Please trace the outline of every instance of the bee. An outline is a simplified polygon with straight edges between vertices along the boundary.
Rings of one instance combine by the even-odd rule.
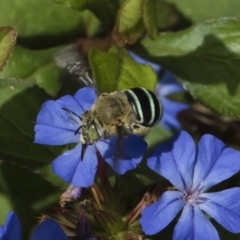
[[[151,128],[159,122],[162,116],[163,111],[162,109],[162,105],[156,95],[151,91],[147,89],[139,87],[112,92],[110,93],[101,93],[94,103],[91,109],[83,113],[81,117],[81,125],[76,132],[81,131],[80,138],[81,143],[85,145],[94,143],[101,138],[108,139],[112,136],[116,136],[127,137],[132,134],[142,136],[149,132]],[[71,45],[55,55],[55,59],[59,67],[67,69],[69,73],[74,74],[86,85],[95,86],[96,88],[96,82],[94,81],[91,68],[86,58],[78,52],[77,46]]]

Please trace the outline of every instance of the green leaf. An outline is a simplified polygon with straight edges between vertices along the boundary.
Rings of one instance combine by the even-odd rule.
[[[13,50],[15,45],[16,39],[17,34],[15,28],[9,27],[0,27],[0,72],[2,71],[5,65]]]
[[[36,86],[22,80],[6,79],[0,79],[0,159],[21,163],[27,166],[36,167],[43,166],[47,163],[50,163],[63,150],[60,148],[52,148],[43,146],[38,144],[34,144],[34,130],[35,120],[43,102],[50,98],[49,96]]]
[[[121,8],[118,15],[117,26],[118,24],[118,31],[121,33],[127,32],[132,28],[133,28],[138,24],[141,19],[141,15],[142,11],[141,7],[142,5],[142,0],[126,0],[122,7]]]
[[[12,207],[10,201],[9,196],[7,196],[7,194],[0,193],[0,202],[1,206],[0,211],[0,225],[4,225],[5,223],[7,214],[12,210]]]
[[[83,29],[86,34],[85,35],[89,37],[92,37],[99,32],[99,30],[101,27],[101,23],[97,17],[91,12],[87,10],[85,10],[85,11],[81,13],[82,20],[81,25]]]
[[[71,41],[81,34],[85,34],[94,22],[96,18],[91,12],[85,13],[78,12],[72,9],[69,9],[57,4],[50,0],[33,1],[31,0],[10,0],[6,1],[0,1],[0,7],[1,11],[0,18],[0,22],[2,26],[6,25],[15,26],[18,33],[18,44],[35,48],[49,47],[62,44]],[[84,21],[88,15],[88,21]]]
[[[121,74],[119,77],[117,88],[119,90],[137,87],[143,87],[152,91],[154,90],[157,83],[157,77],[154,71],[151,66],[147,65],[143,65],[138,63],[135,61],[129,56],[125,55],[123,59],[122,65],[121,68]]]
[[[240,26],[240,19],[224,18],[199,24],[180,32],[163,34],[154,41],[146,38],[141,42],[141,49],[143,46],[145,53],[145,57],[154,62],[157,62],[180,78],[185,87],[189,90],[192,96],[216,112],[225,116],[236,118],[240,118],[240,87],[239,83],[240,75],[240,70],[239,66],[240,62],[240,36],[239,32]]]
[[[106,0],[54,0],[57,4],[62,4],[66,7],[76,9],[80,11],[87,10],[89,10],[93,12],[103,24],[112,25],[113,22],[118,8],[119,8],[119,1],[115,0],[116,1]]]
[[[107,53],[103,51],[99,50],[95,48],[92,48],[89,53],[89,57],[90,63],[92,67],[97,84],[98,90],[101,92],[111,92],[115,90],[116,90],[117,85],[117,81],[119,77],[120,73],[121,60],[118,56],[118,52],[111,52]]]
[[[135,43],[142,35],[144,32],[144,26],[142,22],[143,21],[139,21],[134,27],[123,33],[120,33],[117,28],[116,25],[112,33],[112,39],[113,39],[115,44],[119,47],[123,47],[128,44],[130,45]]]
[[[142,15],[143,21],[145,28],[145,29],[148,33],[150,37],[150,38],[155,39],[155,36],[156,38],[158,32],[157,27],[156,7],[156,0],[143,0],[142,7]]]
[[[117,20],[114,29],[112,33],[112,37],[117,46],[121,47],[126,45],[127,44],[132,44],[136,42],[143,33],[144,32],[144,28],[142,20],[142,0],[126,0],[119,11],[118,10]]]
[[[240,13],[239,11],[240,5],[240,1],[238,0],[203,0],[199,1],[185,0],[165,0],[170,3],[174,3],[185,16],[194,21],[201,21],[222,17],[240,17]]]
[[[136,62],[130,57],[126,50],[122,49],[113,48],[108,52],[104,52],[100,50],[96,49],[91,49],[89,54],[89,58],[91,65],[93,69],[94,76],[97,82],[98,88],[101,92],[109,92],[136,87],[143,87],[152,90],[154,89],[157,81],[157,78],[151,66],[143,65]]]
[[[184,15],[180,12],[178,10],[174,5],[164,1],[156,1],[156,6],[155,4],[156,9],[155,10],[157,14],[156,15],[156,21],[157,29],[161,31],[165,31],[170,29],[174,30],[178,30],[186,28],[192,25],[192,23],[190,20],[183,16]]]
[[[9,78],[24,79],[32,83],[34,83],[45,90],[49,95],[56,96],[61,87],[62,83],[61,78],[61,71],[56,65],[54,60],[53,55],[59,48],[55,48],[44,50],[31,50],[18,46],[16,46],[15,50],[7,65],[2,74],[2,78]]]

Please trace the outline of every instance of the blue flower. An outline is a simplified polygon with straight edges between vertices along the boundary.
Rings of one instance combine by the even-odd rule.
[[[178,83],[173,75],[168,71],[164,71],[164,75],[159,78],[159,80],[155,89],[155,92],[162,104],[163,108],[163,115],[161,120],[160,123],[164,128],[170,131],[173,130],[177,130],[181,128],[181,125],[177,118],[179,112],[188,108],[189,108],[189,105],[187,104],[174,101],[167,98],[169,95],[179,93],[185,91],[182,86]],[[130,51],[130,55],[134,58],[134,60],[142,64],[147,64],[151,66],[158,76],[159,75],[160,75],[162,69],[160,65],[149,62],[146,60],[131,52]]]
[[[19,219],[15,213],[13,212],[9,212],[6,219],[6,223],[4,226],[0,226],[0,240],[20,240],[22,239],[22,235],[21,226]]]
[[[66,235],[58,224],[53,220],[52,219],[48,219],[37,226],[33,233],[31,237],[31,240],[67,240],[67,236]],[[0,240],[22,240],[22,236],[21,225],[19,219],[15,213],[11,211],[7,216],[5,225],[4,226],[0,226]]]
[[[209,215],[229,231],[235,233],[240,233],[240,188],[236,187],[218,192],[210,193],[205,193],[209,188],[229,178],[240,170],[240,152],[225,146],[223,142],[211,135],[205,135],[200,139],[197,149],[191,136],[186,132],[183,131],[171,139],[170,143],[166,144],[162,144],[153,152],[148,160],[148,166],[153,170],[167,179],[178,189],[175,191],[166,191],[157,202],[145,208],[142,213],[140,221],[143,231],[148,235],[152,235],[162,230],[175,218],[179,211],[183,208],[181,216],[174,230],[173,237],[174,240],[190,239],[193,240],[215,240],[219,239],[218,233],[203,212]]]
[[[56,101],[51,100],[44,103],[37,117],[37,123],[35,127],[35,143],[50,145],[62,145],[72,143],[78,143],[74,149],[67,151],[53,161],[52,168],[53,172],[65,181],[75,186],[88,187],[93,183],[98,163],[96,152],[97,150],[108,164],[119,174],[123,174],[127,171],[135,168],[140,162],[147,146],[145,142],[142,138],[133,135],[127,138],[123,138],[120,146],[122,150],[121,155],[117,160],[116,157],[116,150],[118,147],[119,142],[117,137],[112,137],[108,140],[104,139],[99,139],[94,145],[88,145],[84,153],[84,159],[81,158],[83,147],[80,141],[80,134],[78,130],[81,125],[80,117],[83,113],[91,108],[97,97],[94,90],[88,86],[77,91],[77,93],[73,96],[68,95],[61,98]]]
[[[161,120],[160,123],[164,128],[170,131],[173,130],[177,130],[181,128],[181,125],[177,117],[178,117],[179,112],[180,112],[190,107],[188,106],[190,105],[183,103],[177,102],[169,99],[168,97],[169,95],[179,93],[184,91],[184,90],[181,85],[177,82],[175,78],[170,72],[166,71],[165,71],[163,76],[157,84],[155,91],[156,94],[160,100],[163,106],[163,115]]]

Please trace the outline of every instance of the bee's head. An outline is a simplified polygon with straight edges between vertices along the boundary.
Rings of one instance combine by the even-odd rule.
[[[94,117],[94,115],[92,111],[86,111],[82,116],[82,136],[80,140],[83,144],[90,144],[90,145],[94,143],[100,138],[103,136],[103,130],[101,125],[98,119]]]

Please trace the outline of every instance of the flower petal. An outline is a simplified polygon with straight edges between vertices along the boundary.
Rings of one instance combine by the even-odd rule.
[[[84,154],[84,157],[82,161],[80,161],[74,175],[71,182],[74,186],[89,187],[93,184],[97,168],[98,163],[96,153],[96,147],[93,145],[89,145],[86,150]]]
[[[34,129],[35,131],[35,138],[34,143],[36,143],[48,145],[63,145],[71,143],[75,143],[79,142],[79,134],[76,134],[72,131],[56,128],[51,127],[37,124]]]
[[[174,240],[219,240],[219,237],[217,232],[213,225],[212,225],[197,206],[192,206],[194,205],[187,204],[184,208],[180,218],[174,230],[173,239]]]
[[[78,90],[74,96],[74,97],[82,108],[85,111],[90,109],[94,103],[96,101],[97,97],[96,93],[94,89],[90,87],[85,87],[79,90]]]
[[[208,214],[229,231],[235,233],[239,233],[240,231],[240,203],[239,199],[240,193],[240,188],[237,187],[214,193],[208,193],[200,194],[199,197],[204,199],[204,203],[203,201],[199,206],[200,208]]]
[[[46,220],[36,227],[31,237],[31,240],[67,240],[67,236],[66,235],[58,224],[54,220],[50,219],[49,219],[47,220]]]
[[[10,212],[9,212],[6,218],[6,222],[4,226],[2,227],[2,231],[0,231],[0,239],[7,240],[20,240],[22,239],[22,235],[21,226],[18,216],[12,211]]]
[[[57,100],[56,102],[61,105],[61,107],[66,109],[70,111],[71,111],[79,116],[80,116],[85,112],[83,108],[79,103],[74,97],[70,95],[65,95],[67,96],[64,96]]]
[[[161,97],[160,99],[164,109],[162,118],[160,122],[161,125],[166,129],[170,131],[178,129],[182,128],[181,127],[181,125],[177,118],[179,112],[188,108],[189,108],[189,105],[186,104],[173,101],[166,98]]]
[[[161,66],[155,63],[152,63],[147,60],[143,58],[142,58],[136,54],[130,51],[129,52],[129,53],[134,60],[139,63],[142,64],[147,65],[145,64],[152,66],[152,67],[155,72],[159,72],[161,68]]]
[[[66,182],[71,183],[72,179],[74,175],[78,165],[80,161],[81,153],[82,149],[82,145],[80,144],[78,144],[74,149],[67,151],[55,159],[52,164],[52,171],[58,176]]]
[[[128,136],[130,137],[120,139],[119,137],[113,137],[108,140],[101,140],[96,143],[96,146],[99,151],[101,155],[105,160],[117,173],[122,174],[129,170],[135,169],[140,162],[141,162],[143,155],[147,149],[147,145],[145,141],[140,137],[134,135]]]
[[[163,76],[158,84],[157,83],[156,90],[156,94],[160,97],[167,96],[171,94],[179,92],[183,92],[184,90],[182,86],[179,83],[171,72],[167,71],[165,71]]]
[[[178,191],[166,191],[157,202],[145,208],[142,212],[142,216],[140,219],[140,223],[142,227],[142,229],[147,235],[151,235],[155,234],[159,232],[167,226],[175,217],[178,213],[183,207],[185,203],[181,198],[182,194]]]
[[[45,144],[52,145],[61,145],[75,142],[79,142],[79,136],[74,133],[80,125],[80,119],[75,116],[72,116],[67,112],[63,110],[61,105],[54,101],[50,100],[43,104],[41,109],[37,117],[37,123],[35,127],[35,143]]]
[[[168,144],[162,144],[153,151],[147,163],[150,168],[167,179],[176,187],[180,190],[183,191],[190,188],[192,184],[192,180],[193,168],[195,161],[195,145],[193,140],[189,134],[185,131],[181,131],[180,133],[174,136]]]
[[[202,192],[206,190],[212,186],[230,177],[236,173],[240,170],[240,152],[235,150],[231,148],[226,148],[225,144],[220,140],[213,136],[206,133],[200,140],[198,146],[198,157],[197,162],[194,169],[194,180],[193,189],[201,184],[201,188]]]
[[[93,183],[96,171],[97,165],[97,159],[96,155],[95,146],[87,146],[87,148],[85,152],[83,160],[81,160],[82,146],[81,144],[78,144],[74,149],[67,151],[63,154],[60,156],[56,158],[52,164],[52,171],[58,176],[66,182],[70,183],[75,186],[77,187],[81,186],[82,187],[89,187]]]
[[[189,106],[190,105],[170,100],[166,97],[169,95],[179,92],[183,92],[184,90],[181,85],[177,82],[175,78],[170,72],[166,71],[165,71],[163,76],[160,81],[157,85],[155,91],[156,94],[160,100],[164,109],[162,118],[160,122],[161,125],[166,129],[170,131],[178,129],[182,128],[181,127],[181,125],[177,118],[178,113],[183,110],[189,108]]]

